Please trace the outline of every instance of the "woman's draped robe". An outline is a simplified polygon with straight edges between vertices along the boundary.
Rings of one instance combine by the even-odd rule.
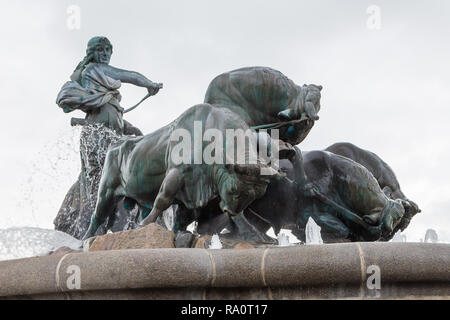
[[[97,64],[89,64],[82,73],[81,82],[73,81],[67,82],[63,87],[57,97],[57,104],[67,113],[77,110],[87,113],[86,119],[95,121],[96,124],[84,126],[81,133],[80,140],[81,172],[77,181],[68,192],[54,222],[56,230],[65,232],[80,240],[87,230],[96,205],[99,184],[106,155],[109,147],[121,139],[124,129],[124,125],[122,117],[123,109],[120,105],[121,96],[118,90],[121,86],[121,82],[105,75]],[[127,221],[115,221],[123,228]],[[105,233],[105,224],[98,231]],[[94,120],[97,116],[97,121]]]

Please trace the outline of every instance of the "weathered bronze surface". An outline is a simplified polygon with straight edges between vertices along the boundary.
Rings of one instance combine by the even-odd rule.
[[[336,144],[323,151],[302,152],[295,147],[305,139],[319,117],[322,86],[312,84],[299,86],[280,72],[266,67],[248,67],[221,74],[212,81],[207,90],[204,103],[190,108],[170,124],[144,137],[142,132],[123,119],[123,114],[133,110],[164,87],[159,83],[155,83],[139,73],[115,68],[109,65],[113,48],[106,37],[95,37],[89,41],[86,55],[58,95],[57,103],[67,114],[77,109],[86,113],[85,119],[72,119],[72,125],[82,125],[81,148],[82,172],[68,194],[55,221],[56,228],[78,238],[104,234],[109,229],[120,231],[155,222],[167,208],[174,206],[174,232],[184,234],[187,243],[191,236],[183,232],[192,221],[198,222],[197,233],[212,234],[227,231],[224,237],[267,243],[274,242],[265,234],[271,226],[277,234],[282,227],[292,229],[299,239],[304,240],[304,230],[310,216],[322,227],[322,236],[326,242],[359,241],[385,241],[391,239],[396,232],[405,229],[414,215],[420,211],[419,207],[403,194],[393,171],[379,156],[350,144]],[[273,169],[273,163],[259,157],[255,164],[248,161],[249,149],[239,149],[227,142],[222,144],[223,154],[214,149],[214,163],[204,162],[203,154],[210,148],[212,140],[202,140],[204,136],[197,136],[196,129],[199,123],[203,131],[216,130],[225,140],[228,130],[248,131],[259,142],[264,140],[267,145],[278,136],[280,145],[280,168],[283,174]],[[126,110],[120,105],[121,97],[119,90],[122,83],[130,83],[147,89],[148,93],[138,104]],[[179,150],[179,140],[173,140],[173,134],[183,132],[194,138],[187,149]],[[244,154],[247,162],[235,164],[234,153]],[[234,161],[229,162],[228,153],[231,149]],[[262,174],[261,168],[269,170],[270,175]],[[197,155],[201,152],[200,163]]]
[[[400,185],[392,168],[376,154],[370,151],[362,149],[350,143],[336,143],[324,150],[349,158],[362,165],[370,171],[377,180],[384,193],[391,199],[401,199],[406,201],[405,204],[410,206],[416,213],[420,213],[421,211],[416,203],[407,198],[401,190]]]
[[[262,232],[266,232],[272,226],[277,234],[281,228],[292,229],[293,233],[301,240],[306,240],[304,231],[309,217],[313,218],[322,229],[322,236],[325,242],[366,241],[386,241],[391,239],[397,231],[405,229],[414,215],[420,211],[405,198],[389,197],[381,190],[382,185],[375,179],[374,174],[362,165],[350,159],[327,152],[321,151],[302,152],[297,148],[297,157],[291,161],[281,160],[281,169],[288,174],[288,179],[271,182],[264,197],[251,204],[244,214],[248,220]],[[313,194],[307,196],[301,189],[301,185],[296,183],[298,172],[306,171],[307,181],[313,185]],[[384,171],[388,169],[387,163],[384,168],[377,168]]]
[[[272,175],[260,175],[261,169],[268,166],[261,163],[253,164],[226,164],[226,156],[230,148],[236,148],[225,143],[222,163],[206,164],[202,158],[200,164],[196,164],[196,141],[190,144],[190,156],[181,163],[175,163],[174,158],[179,142],[171,139],[172,134],[177,130],[189,133],[189,137],[195,137],[195,123],[200,124],[204,130],[215,129],[225,137],[227,130],[249,130],[248,126],[236,113],[224,108],[217,108],[208,104],[201,104],[191,108],[166,127],[144,137],[129,139],[109,150],[99,191],[98,203],[88,231],[85,238],[93,237],[99,226],[116,210],[118,200],[124,197],[132,209],[137,202],[142,211],[151,210],[148,216],[143,215],[143,225],[156,221],[160,214],[177,201],[190,210],[197,213],[215,199],[219,199],[219,205],[222,212],[232,216],[237,215],[256,199],[263,196],[270,179],[278,176],[274,169]],[[200,145],[202,156],[209,143],[203,140]]]
[[[322,86],[314,85],[307,85],[299,86],[279,71],[265,67],[247,67],[222,74],[215,78],[210,84],[205,97],[205,102],[222,108],[226,108],[235,112],[251,127],[265,129],[279,129],[279,135],[280,139],[293,145],[301,143],[307,136],[318,119],[318,114],[321,107],[320,103]]]
[[[85,119],[72,119],[72,125],[83,125],[80,141],[80,151],[82,167],[78,180],[69,191],[54,222],[56,230],[62,231],[80,239],[86,232],[97,201],[98,187],[105,158],[109,147],[120,140],[123,135],[142,135],[141,131],[123,119],[124,110],[120,104],[121,98],[119,90],[123,82],[146,88],[149,96],[157,94],[164,85],[150,81],[144,76],[137,72],[119,69],[109,65],[113,49],[112,45],[106,37],[94,37],[88,42],[86,57],[80,62],[71,76],[71,80],[63,86],[57,97],[57,104],[66,114],[79,109],[87,114]],[[102,226],[102,234],[109,228],[118,231],[124,226],[123,220],[115,227],[113,218],[109,224]],[[124,210],[117,215],[123,218]]]

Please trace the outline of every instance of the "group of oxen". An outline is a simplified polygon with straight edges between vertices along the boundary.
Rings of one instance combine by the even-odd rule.
[[[204,103],[192,107],[170,124],[148,135],[124,140],[110,149],[107,155],[99,190],[97,206],[85,239],[95,235],[100,225],[108,219],[112,221],[117,218],[117,207],[120,202],[131,212],[138,210],[135,223],[144,225],[157,221],[165,210],[174,207],[174,232],[181,235],[191,223],[196,221],[198,234],[217,234],[226,231],[228,236],[250,240],[269,241],[266,233],[272,227],[277,234],[282,228],[291,230],[299,239],[304,241],[307,222],[311,216],[321,228],[324,242],[360,241],[388,241],[397,231],[405,229],[414,215],[421,210],[403,194],[391,168],[376,155],[347,143],[336,144],[323,151],[301,152],[296,146],[304,140],[318,119],[322,87],[314,85],[299,86],[278,71],[263,67],[251,67],[225,73],[213,80],[208,89]],[[260,131],[273,136],[273,130],[277,130],[281,146],[278,170],[274,170],[272,164],[260,159],[254,164],[200,163],[174,161],[173,152],[179,152],[176,141],[170,137],[179,129],[193,133],[195,123],[201,123],[203,130],[216,129],[224,134],[231,129],[253,130],[260,137]],[[203,141],[202,145],[205,149],[210,143]],[[193,143],[191,156],[196,153]]]

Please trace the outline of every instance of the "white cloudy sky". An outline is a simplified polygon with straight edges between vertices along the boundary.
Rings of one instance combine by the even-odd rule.
[[[312,83],[324,85],[321,119],[301,147],[305,150],[322,149],[335,142],[348,141],[375,152],[393,167],[406,195],[419,204],[424,213],[416,217],[406,233],[409,240],[420,240],[428,228],[434,228],[443,239],[450,241],[449,197],[450,185],[447,167],[450,162],[449,140],[450,100],[450,1],[339,0],[305,1],[301,0],[283,1],[204,0],[176,1],[61,1],[1,0],[0,5],[1,72],[0,83],[0,105],[3,117],[0,133],[2,138],[0,201],[0,228],[26,225],[52,228],[52,221],[66,193],[78,175],[77,132],[69,127],[70,115],[63,114],[55,104],[56,95],[84,54],[87,41],[94,35],[107,35],[114,45],[112,65],[141,72],[153,80],[165,84],[164,90],[126,118],[147,133],[168,123],[189,107],[202,101],[209,82],[220,73],[245,66],[262,65],[278,69],[299,84]],[[374,3],[381,8],[381,30],[376,31],[367,29],[367,8]],[[81,30],[70,30],[66,27],[68,6],[73,4],[81,7]],[[123,106],[131,106],[146,94],[145,89],[123,86]]]

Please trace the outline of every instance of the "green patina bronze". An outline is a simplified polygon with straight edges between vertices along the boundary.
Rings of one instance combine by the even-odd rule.
[[[318,119],[318,114],[321,107],[320,103],[322,86],[314,85],[307,85],[299,86],[279,71],[265,67],[247,67],[222,74],[215,78],[210,84],[205,97],[205,102],[223,108],[227,108],[238,114],[251,127],[255,129],[279,129],[279,136],[281,140],[293,145],[301,143],[307,136]]]
[[[104,233],[115,225],[118,215],[123,217],[119,228],[136,227],[124,222],[131,219],[130,211],[138,207],[139,213],[133,223],[144,225],[156,221],[163,211],[175,204],[175,232],[183,231],[191,221],[199,221],[199,229],[207,233],[220,233],[225,226],[234,236],[261,241],[267,240],[266,232],[271,226],[276,231],[291,226],[298,237],[304,240],[304,229],[308,218],[312,216],[323,229],[325,240],[338,241],[364,241],[389,240],[397,230],[404,230],[413,216],[420,211],[416,204],[404,197],[391,169],[375,155],[356,148],[336,144],[334,151],[344,157],[321,151],[303,153],[295,146],[305,139],[319,117],[322,86],[316,85],[297,85],[280,72],[266,67],[252,67],[239,69],[219,75],[209,84],[204,103],[190,108],[170,124],[146,136],[122,118],[125,112],[132,111],[148,98],[158,93],[163,86],[136,72],[119,69],[109,65],[114,46],[106,37],[95,37],[89,41],[86,54],[58,95],[57,104],[66,114],[79,109],[86,114],[85,119],[72,119],[72,125],[84,125],[81,135],[82,170],[79,180],[70,190],[55,222],[65,231],[79,238]],[[206,163],[204,157],[199,164],[195,155],[209,150],[212,140],[196,141],[196,122],[205,131],[214,129],[225,138],[228,130],[248,130],[256,141],[271,141],[278,129],[280,144],[281,169],[289,176],[284,177],[259,158],[256,163],[233,164],[228,162],[228,151],[236,152],[235,145],[227,142],[222,145],[223,153],[219,162]],[[126,110],[120,105],[121,97],[119,90],[123,82],[148,89],[148,93],[137,105]],[[180,129],[194,139],[187,150],[183,149],[180,155],[179,141],[172,138]],[[255,146],[250,143],[249,149],[239,150],[247,157]],[[262,168],[271,171],[270,175],[262,174]],[[183,158],[182,163],[175,160],[176,156]]]
[[[325,242],[367,241],[388,241],[399,231],[403,231],[407,226],[414,215],[420,211],[414,203],[397,197],[388,197],[383,191],[381,187],[385,183],[379,175],[379,181],[374,177],[373,173],[379,172],[386,175],[390,169],[385,165],[380,167],[370,166],[371,171],[362,164],[374,163],[380,159],[376,155],[365,152],[364,157],[359,158],[361,164],[354,161],[349,158],[323,151],[302,152],[295,147],[297,155],[289,161],[284,160],[280,165],[289,178],[296,182],[302,177],[302,171],[306,171],[308,181],[314,185],[315,194],[308,197],[304,196],[300,185],[287,180],[275,181],[270,184],[264,197],[256,201],[246,210],[245,215],[249,221],[257,227],[260,232],[265,233],[272,226],[277,233],[282,228],[288,228],[301,240],[305,241],[305,229],[308,221],[311,216],[322,229],[322,237]],[[361,150],[353,145],[352,149],[356,154]],[[337,144],[333,149],[340,149]]]
[[[92,237],[103,222],[115,212],[119,199],[126,198],[127,204],[134,200],[139,206],[143,214],[143,225],[153,222],[174,203],[179,203],[189,210],[197,212],[216,199],[222,212],[231,216],[239,214],[256,199],[263,196],[270,179],[278,177],[278,172],[259,162],[255,164],[251,163],[228,165],[225,159],[229,148],[236,148],[225,143],[221,146],[224,148],[223,159],[214,164],[206,164],[203,158],[201,164],[195,164],[196,142],[191,141],[189,158],[180,163],[174,160],[174,153],[178,153],[179,140],[170,139],[176,130],[189,133],[189,137],[195,137],[195,124],[201,124],[205,131],[215,129],[225,137],[227,130],[249,130],[248,125],[235,113],[224,108],[217,108],[208,104],[202,104],[190,108],[172,123],[151,134],[139,138],[129,139],[111,149],[108,154],[99,191],[99,197],[96,210],[85,238]],[[203,140],[200,145],[202,153],[211,143]],[[272,175],[261,175],[263,167],[271,171]],[[146,218],[148,212],[149,204],[153,210]]]
[[[150,80],[140,73],[116,68],[110,65],[113,47],[110,41],[105,37],[94,37],[88,43],[85,58],[79,63],[71,76],[70,81],[64,84],[57,97],[57,104],[66,114],[78,110],[86,114],[85,119],[72,118],[72,125],[83,125],[80,140],[80,149],[82,168],[79,178],[68,193],[55,220],[55,226],[57,230],[66,232],[77,238],[81,238],[87,229],[97,201],[98,188],[105,158],[110,145],[116,143],[124,136],[142,136],[141,131],[123,119],[124,109],[120,104],[121,98],[119,90],[123,82],[146,88],[148,92],[146,98],[157,94],[163,85]],[[103,226],[103,233],[109,226]]]
[[[113,46],[106,37],[94,37],[89,41],[86,53],[86,57],[79,63],[71,77],[71,80],[64,85],[57,98],[57,104],[67,113],[76,110],[80,110],[86,113],[86,120],[102,124],[111,129],[121,134],[127,131],[128,123],[124,122],[123,117],[124,109],[120,106],[121,96],[119,90],[122,83],[129,83],[137,86],[146,88],[149,95],[156,95],[163,86],[162,84],[153,82],[141,74],[137,72],[119,69],[109,65],[113,50]]]

